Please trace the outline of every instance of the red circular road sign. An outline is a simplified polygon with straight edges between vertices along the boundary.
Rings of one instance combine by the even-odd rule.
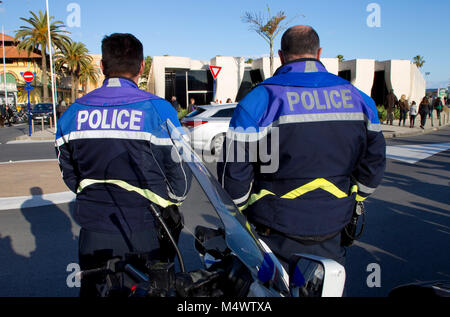
[[[28,82],[32,82],[34,79],[34,75],[31,71],[27,71],[25,72],[24,72],[22,76],[25,81]]]

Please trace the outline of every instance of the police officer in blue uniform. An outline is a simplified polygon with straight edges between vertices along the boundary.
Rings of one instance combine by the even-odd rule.
[[[310,26],[294,26],[283,34],[279,54],[282,64],[275,74],[255,87],[238,105],[233,115],[223,148],[223,160],[218,163],[218,178],[238,207],[256,228],[262,238],[285,265],[292,253],[308,253],[333,259],[345,264],[345,250],[341,243],[341,231],[350,221],[357,201],[362,201],[372,194],[381,181],[385,168],[385,140],[382,133],[374,101],[347,81],[327,71],[320,61],[321,49],[317,33]]]
[[[160,256],[160,244],[157,233],[157,223],[148,209],[150,203],[164,210],[180,205],[185,198],[189,189],[191,176],[181,162],[177,162],[171,158],[172,143],[166,130],[161,128],[169,118],[175,126],[180,126],[176,112],[169,102],[147,92],[138,89],[137,82],[144,69],[143,47],[140,41],[130,34],[113,34],[103,39],[101,68],[106,78],[101,87],[78,99],[64,113],[59,120],[56,138],[56,151],[64,181],[69,188],[76,194],[76,207],[73,216],[81,227],[79,239],[79,263],[82,270],[96,268],[105,264],[108,259],[131,252],[148,252],[158,260]],[[80,296],[96,296],[95,280],[82,279]]]

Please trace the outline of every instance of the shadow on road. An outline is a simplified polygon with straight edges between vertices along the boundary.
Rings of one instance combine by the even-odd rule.
[[[30,229],[35,241],[35,250],[31,252],[29,257],[18,254],[13,250],[11,236],[0,237],[0,286],[0,296],[77,296],[79,290],[67,288],[66,279],[69,273],[65,271],[69,263],[77,262],[78,238],[72,234],[72,225],[69,215],[57,206],[47,201],[43,207],[33,207],[37,203],[42,203],[42,188],[33,186],[30,190],[32,198],[24,202],[21,207],[21,213],[30,225]],[[73,208],[73,203],[68,207]]]
[[[421,281],[442,280],[450,280],[449,254],[450,246],[450,212],[448,208],[450,204],[450,189],[449,185],[428,183],[411,176],[391,172],[387,172],[380,187],[372,198],[367,200],[367,225],[361,240],[349,249],[347,265],[348,284],[348,296],[387,296],[390,290],[399,285]],[[367,288],[367,280],[371,272],[366,267],[371,263],[379,264],[381,271],[381,288]],[[428,161],[421,164],[423,168],[430,168],[449,171],[450,163],[442,161]],[[385,198],[397,196],[404,198],[404,202],[396,197],[395,202]]]

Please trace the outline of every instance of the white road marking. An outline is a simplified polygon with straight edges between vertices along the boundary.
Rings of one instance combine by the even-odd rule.
[[[35,160],[23,160],[15,161],[11,160],[6,162],[0,162],[0,165],[8,164],[21,163],[35,163],[42,162],[59,161],[56,159],[37,159]]]
[[[0,198],[0,211],[5,210],[11,210],[23,208],[29,208],[49,205],[53,204],[56,205],[70,202],[74,200],[76,196],[72,191],[68,191],[66,192],[56,193],[39,195],[31,196],[22,196],[14,197]]]
[[[54,140],[12,140],[14,141],[9,141],[5,143],[8,144],[20,144],[37,143],[53,143],[56,141]]]
[[[438,143],[434,144],[425,144],[409,145],[387,146],[386,149],[386,157],[392,159],[402,161],[407,163],[414,164],[422,160],[439,153],[450,149],[450,143]]]

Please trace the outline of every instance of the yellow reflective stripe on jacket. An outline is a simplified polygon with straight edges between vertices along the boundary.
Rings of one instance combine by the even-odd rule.
[[[357,194],[355,199],[357,202],[361,202],[365,200],[367,197],[363,197]]]
[[[330,182],[323,178],[317,178],[317,179],[299,187],[300,188],[295,189],[281,197],[282,198],[290,199],[294,199],[304,194],[317,189],[320,188],[332,194],[338,198],[344,198],[348,196],[347,194]]]
[[[287,199],[294,199],[306,193],[320,188],[332,194],[338,198],[344,198],[349,196],[333,184],[323,178],[318,178],[284,195],[280,198]],[[246,204],[238,208],[240,212],[246,209],[246,208],[267,195],[276,195],[268,190],[263,189],[257,194],[252,194]],[[350,195],[357,193],[358,189],[358,185],[353,185],[350,191]],[[357,201],[362,201],[366,199],[358,195],[357,194]]]
[[[128,191],[133,191],[137,193],[152,202],[164,208],[165,208],[171,205],[175,205],[179,206],[182,203],[174,203],[170,201],[159,196],[148,189],[142,189],[138,187],[131,185],[124,181],[120,180],[101,180],[89,179],[85,179],[80,182],[77,193],[81,192],[85,188],[94,184],[113,184],[118,186]]]
[[[275,195],[275,194],[267,190],[263,189],[257,194],[252,194],[246,204],[240,207],[237,208],[241,211],[245,209],[260,199],[266,196],[267,195]]]

